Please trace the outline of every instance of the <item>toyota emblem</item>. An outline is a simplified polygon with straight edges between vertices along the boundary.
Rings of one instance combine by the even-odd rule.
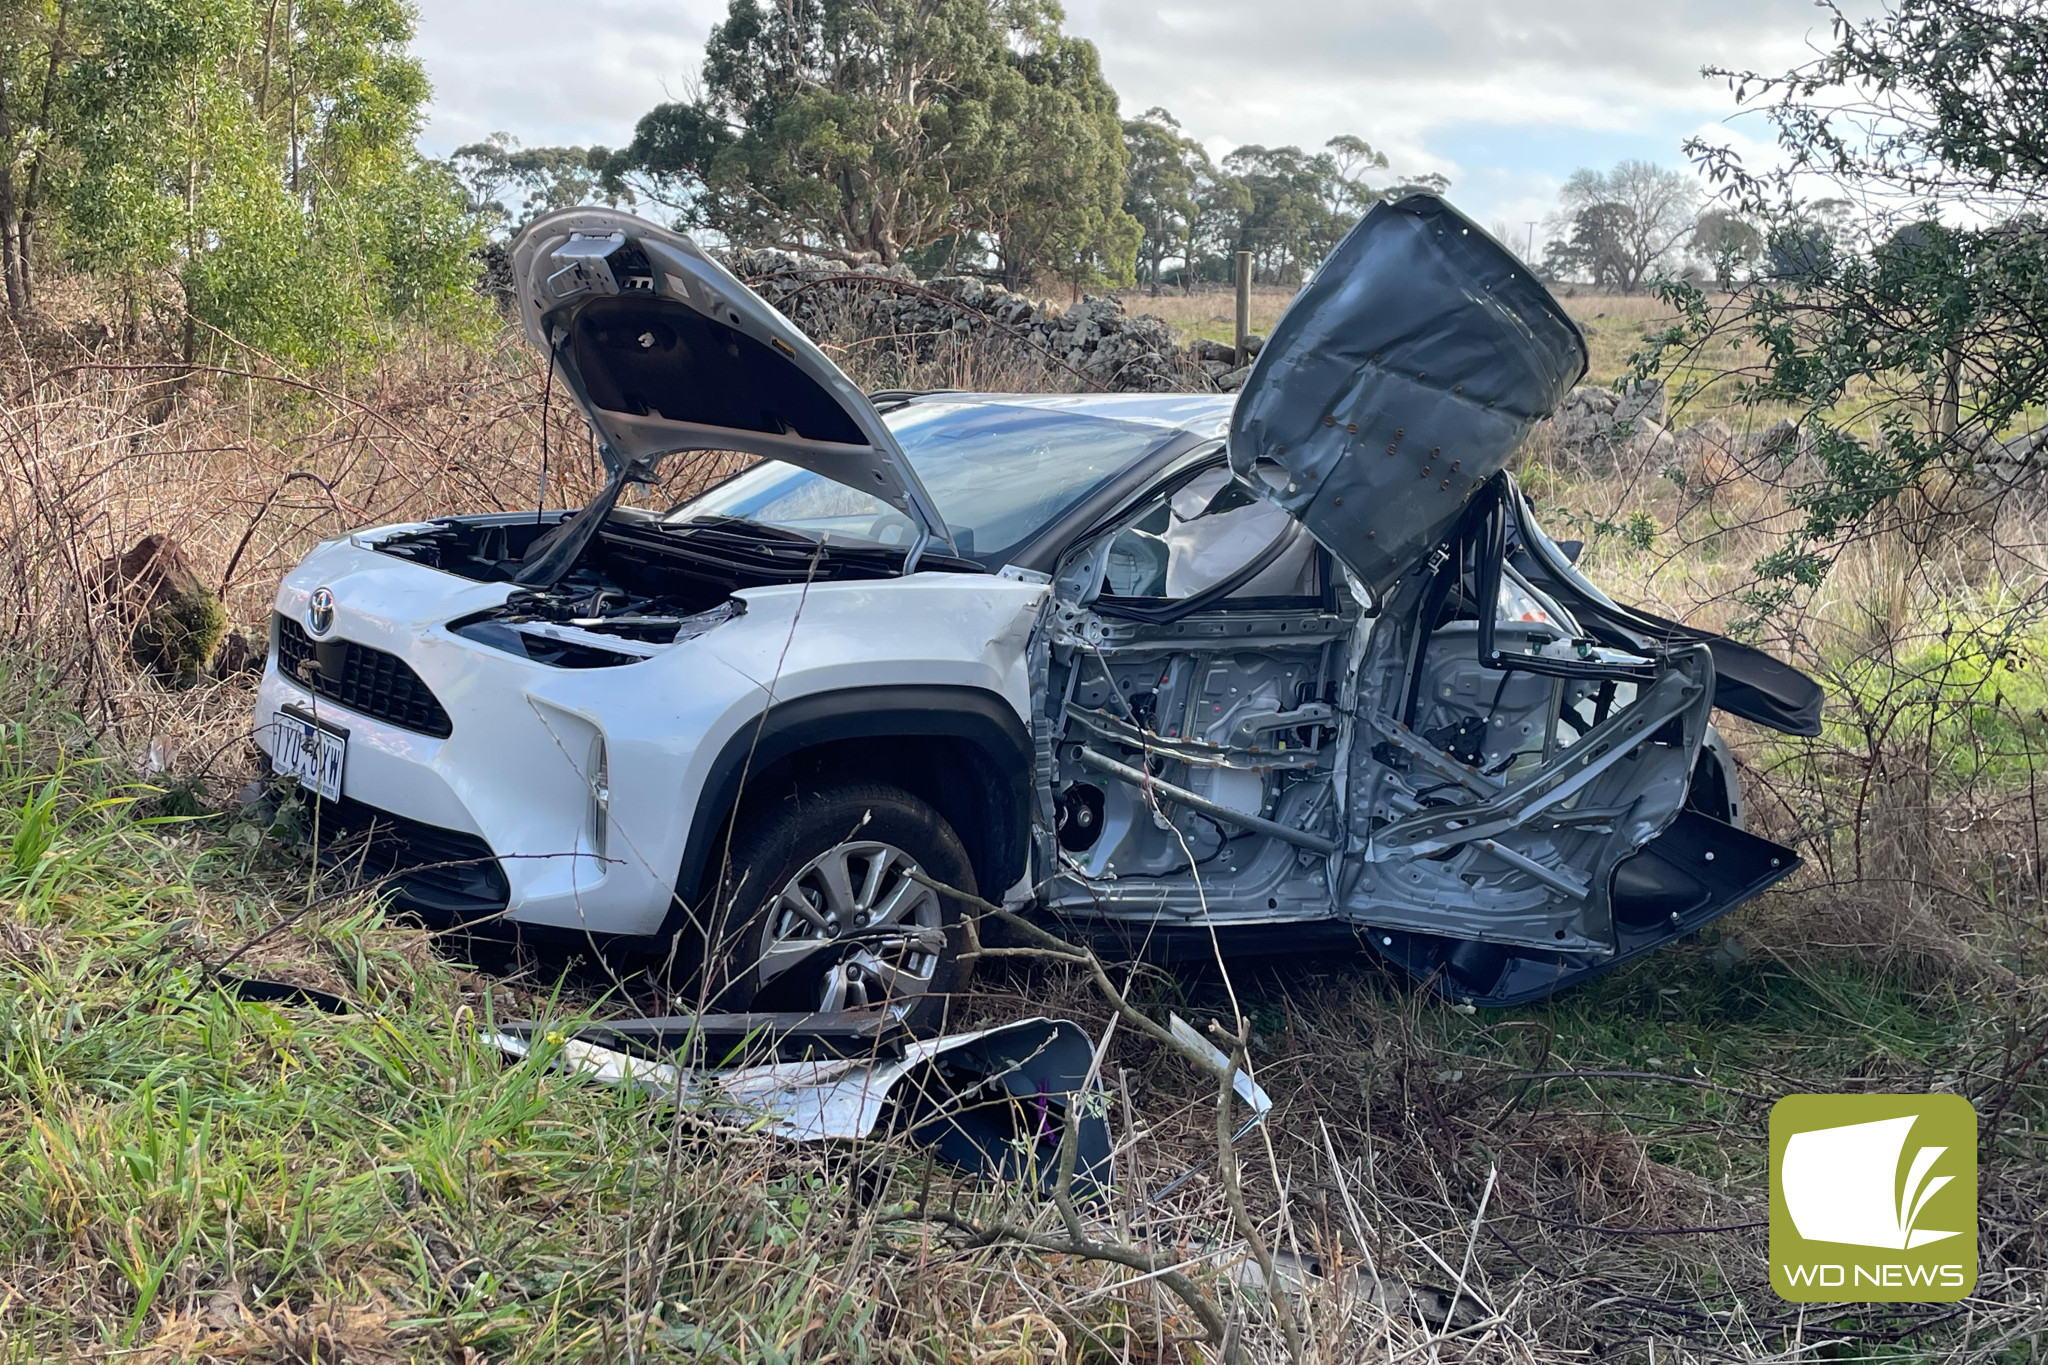
[[[323,586],[313,591],[308,600],[305,615],[306,626],[312,635],[323,635],[332,627],[334,619],[334,597],[330,588]]]

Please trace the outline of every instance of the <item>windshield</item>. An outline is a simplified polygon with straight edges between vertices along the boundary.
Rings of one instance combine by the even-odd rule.
[[[1093,416],[983,400],[919,402],[896,409],[884,417],[950,530],[962,556],[999,567],[1038,532],[1105,481],[1178,433],[1152,424],[1127,423]],[[813,535],[891,545],[908,544],[916,535],[913,521],[877,498],[803,468],[766,460],[673,511],[668,519],[678,523],[709,516],[733,517]]]

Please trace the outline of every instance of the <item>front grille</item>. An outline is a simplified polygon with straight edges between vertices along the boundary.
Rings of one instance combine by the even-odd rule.
[[[438,923],[467,922],[502,912],[509,903],[509,885],[505,872],[488,844],[478,836],[415,821],[345,798],[341,802],[319,801],[320,862],[356,873],[366,882],[394,879],[383,885],[393,893],[395,905]]]
[[[317,695],[365,715],[424,734],[444,738],[452,734],[451,718],[420,677],[398,656],[346,639],[312,641],[298,622],[274,612],[279,671]]]

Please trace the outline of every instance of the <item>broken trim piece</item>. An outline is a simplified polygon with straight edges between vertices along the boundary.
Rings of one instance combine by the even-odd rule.
[[[1086,1031],[1070,1020],[1036,1017],[993,1028],[927,1040],[905,1041],[896,1056],[826,1057],[708,1070],[639,1056],[572,1035],[555,1041],[543,1026],[527,1023],[481,1035],[481,1041],[520,1061],[539,1055],[565,1070],[608,1085],[630,1086],[661,1100],[697,1104],[778,1137],[800,1142],[871,1139],[883,1129],[885,1119],[953,1164],[1002,1178],[1026,1178],[1048,1190],[1056,1177],[1068,1106],[1101,1087],[1094,1077],[1094,1044]],[[1111,1137],[1099,1105],[1080,1104],[1076,1173],[1080,1188],[1106,1189],[1112,1180]],[[686,1027],[675,1042],[687,1056],[692,1035]],[[811,1020],[859,1020],[860,1016],[817,1016]],[[603,1037],[605,1024],[588,1030]]]

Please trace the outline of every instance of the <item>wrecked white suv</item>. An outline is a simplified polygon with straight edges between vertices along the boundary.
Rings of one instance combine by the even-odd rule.
[[[583,406],[611,478],[581,510],[456,517],[358,532],[318,546],[280,587],[255,720],[272,766],[318,794],[323,824],[409,909],[435,922],[500,922],[681,948],[707,998],[727,1008],[803,1010],[889,1005],[926,1020],[961,983],[958,888],[1157,951],[1232,939],[1292,950],[1338,930],[1457,997],[1498,1005],[1533,999],[1694,930],[1793,870],[1793,852],[1744,831],[1736,770],[1708,718],[1714,706],[1789,733],[1817,732],[1821,697],[1812,681],[1755,650],[1618,605],[1579,574],[1502,467],[1584,370],[1587,352],[1575,325],[1508,252],[1436,198],[1421,195],[1371,211],[1280,321],[1239,396],[863,393],[790,323],[684,237],[622,213],[578,208],[531,224],[512,250],[524,328]],[[663,515],[618,504],[666,455],[702,449],[760,456],[745,472]]]

